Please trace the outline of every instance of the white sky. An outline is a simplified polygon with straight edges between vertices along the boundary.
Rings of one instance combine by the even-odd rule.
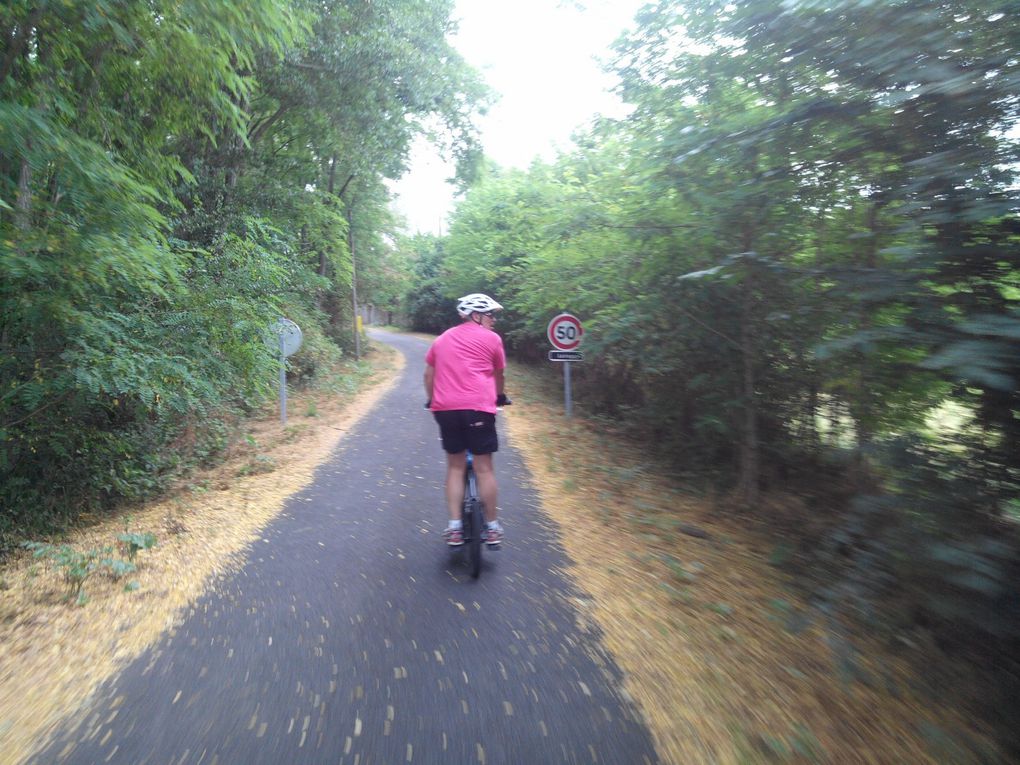
[[[571,134],[597,113],[619,116],[624,112],[618,99],[609,92],[616,80],[602,72],[596,57],[608,58],[612,42],[632,23],[633,16],[646,0],[458,0],[454,16],[460,20],[460,31],[452,41],[470,65],[476,67],[499,98],[479,125],[486,155],[504,167],[526,168],[536,156],[552,161],[558,148],[569,148]],[[453,172],[424,141],[414,148],[411,171],[393,187],[398,196],[394,206],[407,220],[409,232],[443,233],[446,229],[446,217],[452,208],[452,187],[445,181]]]

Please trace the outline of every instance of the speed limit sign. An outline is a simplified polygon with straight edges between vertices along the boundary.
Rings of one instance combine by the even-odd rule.
[[[561,313],[553,318],[550,322],[547,329],[547,336],[552,346],[558,350],[567,351],[576,350],[582,342],[583,330],[580,320],[576,317],[568,313]]]

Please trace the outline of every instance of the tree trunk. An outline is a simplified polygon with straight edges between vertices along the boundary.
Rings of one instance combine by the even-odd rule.
[[[28,231],[31,224],[32,197],[31,192],[32,171],[28,158],[23,158],[21,162],[15,206],[15,227],[21,231]]]
[[[336,157],[334,154],[330,159],[328,178],[328,193],[331,198],[334,194],[335,188],[336,164]],[[327,258],[324,250],[320,250],[319,257],[319,275],[325,277],[327,273]]]
[[[753,309],[754,291],[752,280],[754,276],[753,263],[749,258],[745,258],[745,273],[741,285],[741,318],[740,337],[742,368],[743,427],[740,455],[740,467],[739,486],[742,505],[747,509],[754,507],[759,498],[760,448],[758,430],[757,403],[755,393],[756,380],[755,367],[757,352],[755,341],[754,322],[756,313]],[[754,231],[748,226],[743,230],[742,244],[744,253],[750,253],[754,242]]]
[[[238,133],[232,131],[228,145],[228,167],[226,180],[228,189],[232,191],[236,188],[244,168],[245,139]],[[244,114],[249,111],[250,105],[246,96],[238,103],[238,107]],[[246,71],[238,71],[239,76],[251,75]]]
[[[361,353],[360,342],[360,334],[358,326],[358,302],[356,284],[357,279],[353,230],[353,215],[352,206],[348,205],[347,209],[348,227],[348,242],[351,259],[351,270],[352,278],[351,293],[353,313],[355,356],[356,360],[360,360]]]
[[[854,422],[855,426],[857,447],[855,455],[855,460],[859,468],[864,469],[864,456],[873,438],[872,418],[874,414],[869,383],[871,363],[866,354],[860,352],[858,359],[856,401]],[[870,235],[870,240],[863,254],[863,267],[872,272],[877,266],[877,256],[879,241],[878,217],[880,206],[877,202],[872,204],[867,213],[866,225]],[[861,331],[866,332],[872,328],[872,310],[866,306],[859,319]]]
[[[806,439],[813,450],[817,450],[821,445],[821,440],[817,425],[817,420],[819,413],[819,392],[817,382],[813,379],[810,386],[806,416],[807,417],[806,428]]]
[[[741,310],[741,346],[742,368],[743,429],[740,453],[740,469],[739,486],[741,501],[744,507],[749,509],[757,504],[759,496],[760,449],[758,434],[757,409],[755,393],[755,359],[754,336],[752,327],[753,313],[751,309],[752,291],[749,284],[750,275],[745,276]]]

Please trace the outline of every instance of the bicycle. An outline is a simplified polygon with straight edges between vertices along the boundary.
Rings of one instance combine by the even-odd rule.
[[[478,490],[477,478],[474,470],[472,453],[468,450],[466,454],[464,493],[461,516],[464,543],[452,549],[459,549],[465,552],[471,577],[477,580],[481,570],[481,551],[486,523],[483,503]],[[505,394],[497,398],[498,410],[513,403]],[[427,401],[424,407],[427,411],[430,407],[431,401]],[[494,550],[499,549],[499,544],[488,547]]]
[[[473,455],[468,450],[465,477],[465,490],[462,508],[462,527],[464,538],[463,548],[466,554],[469,570],[472,578],[478,579],[481,569],[481,557],[482,539],[485,521],[484,516],[484,506],[478,492],[477,481],[473,466]]]

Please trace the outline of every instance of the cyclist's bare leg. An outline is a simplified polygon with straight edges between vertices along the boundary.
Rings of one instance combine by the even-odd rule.
[[[485,516],[487,521],[491,522],[497,519],[498,486],[494,470],[492,453],[482,455],[474,455],[473,462],[476,475],[478,480],[479,494],[485,508]]]
[[[466,467],[466,451],[454,454],[447,454],[447,472],[445,490],[448,512],[450,520],[460,520],[464,495],[464,487]]]

